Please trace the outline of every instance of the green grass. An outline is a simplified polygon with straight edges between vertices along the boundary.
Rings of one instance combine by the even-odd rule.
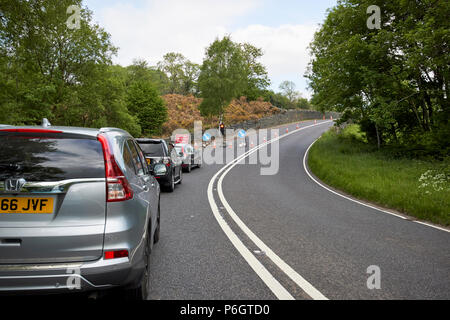
[[[390,154],[379,151],[367,144],[364,136],[357,125],[351,125],[338,133],[335,128],[325,133],[313,146],[310,151],[308,160],[311,171],[324,182],[357,198],[370,201],[384,207],[395,209],[403,213],[417,218],[446,226],[450,226],[450,163],[449,159],[442,161],[432,161],[404,158],[394,158]],[[433,179],[418,181],[424,173],[431,169],[432,176],[439,178],[440,183],[432,185]],[[425,187],[424,183],[429,183]]]

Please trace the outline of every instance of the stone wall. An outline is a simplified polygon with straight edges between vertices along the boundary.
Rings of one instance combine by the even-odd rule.
[[[242,129],[247,130],[252,128],[255,129],[266,128],[298,121],[317,119],[323,119],[324,114],[318,111],[306,110],[280,110],[282,111],[278,114],[256,120],[251,120],[227,126],[227,128],[236,129]],[[333,112],[325,112],[325,118],[329,120],[331,115],[335,119],[339,118],[339,113]]]

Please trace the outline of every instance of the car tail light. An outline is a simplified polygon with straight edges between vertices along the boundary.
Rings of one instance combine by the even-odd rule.
[[[115,250],[113,251],[105,251],[104,254],[104,259],[114,259],[127,257],[129,256],[128,251],[129,250]]]
[[[104,155],[106,184],[107,200],[109,202],[113,202],[129,200],[133,198],[133,191],[129,183],[119,167],[116,162],[113,154],[106,137],[100,134],[98,138],[102,145]]]

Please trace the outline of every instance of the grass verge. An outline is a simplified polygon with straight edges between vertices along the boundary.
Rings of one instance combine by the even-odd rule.
[[[312,147],[309,154],[308,163],[311,170],[315,175],[328,185],[352,195],[357,198],[369,201],[384,207],[394,209],[411,216],[446,226],[450,226],[450,162],[448,158],[443,161],[433,161],[393,157],[389,154],[372,147],[367,144],[357,125],[351,125],[342,130],[332,129],[324,134]]]

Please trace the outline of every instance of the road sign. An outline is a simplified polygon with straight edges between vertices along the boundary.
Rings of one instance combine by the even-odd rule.
[[[211,139],[211,135],[209,133],[205,133],[203,136],[203,141],[209,141]]]
[[[244,138],[246,135],[246,134],[245,130],[241,129],[238,133],[238,137],[240,138]]]
[[[175,144],[188,144],[190,139],[190,134],[176,134],[175,137]]]

